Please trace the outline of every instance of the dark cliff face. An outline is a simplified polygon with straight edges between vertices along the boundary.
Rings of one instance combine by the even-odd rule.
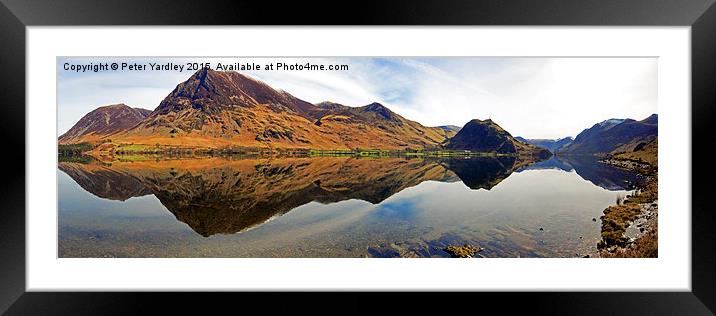
[[[124,104],[114,104],[100,107],[90,112],[81,118],[72,128],[58,138],[60,143],[76,143],[93,140],[93,138],[106,136],[129,129],[136,125],[149,115],[150,110],[130,107]]]
[[[605,154],[623,148],[629,148],[638,146],[638,144],[648,142],[658,137],[658,116],[654,114],[641,121],[636,121],[632,119],[627,119],[619,120],[613,119],[598,123],[580,133],[571,144],[559,150],[559,153],[566,154]]]
[[[468,150],[482,152],[492,152],[510,154],[518,153],[514,142],[516,141],[510,134],[489,119],[484,121],[476,119],[473,119],[464,126],[456,135],[451,138],[445,147],[448,149],[459,150]]]

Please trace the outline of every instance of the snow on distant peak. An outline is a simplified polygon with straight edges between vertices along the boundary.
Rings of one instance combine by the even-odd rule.
[[[614,119],[609,119],[601,122],[597,124],[601,127],[607,126],[611,126],[619,124],[625,121],[625,119],[616,119],[612,118]]]

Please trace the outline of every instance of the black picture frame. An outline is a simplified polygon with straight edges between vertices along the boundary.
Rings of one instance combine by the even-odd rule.
[[[692,134],[692,146],[691,200],[692,234],[692,292],[594,293],[479,293],[468,299],[469,311],[504,300],[515,303],[500,306],[511,312],[589,314],[650,314],[711,315],[716,309],[716,294],[714,273],[716,265],[716,211],[708,197],[709,181],[714,175],[713,168],[709,168],[708,144],[713,144],[711,125],[716,97],[716,8],[713,0],[575,0],[409,1],[293,2],[277,3],[265,1],[152,1],[128,0],[118,1],[66,0],[44,1],[0,0],[0,99],[2,103],[0,130],[7,152],[5,158],[14,164],[4,169],[4,180],[1,186],[2,216],[0,220],[0,310],[12,314],[86,313],[119,314],[148,311],[149,305],[159,305],[165,313],[175,308],[184,312],[199,311],[205,312],[238,303],[242,308],[255,306],[255,299],[245,293],[218,295],[180,293],[54,293],[26,292],[25,287],[25,217],[26,169],[25,140],[26,131],[25,86],[26,26],[118,25],[327,25],[471,25],[684,26],[691,26]],[[333,312],[382,311],[373,305],[385,301],[372,295],[323,294],[319,298],[294,295],[291,303],[279,303],[289,298],[269,294],[264,298],[275,303],[262,307],[274,311],[294,311],[298,308],[320,309],[324,301],[343,305]],[[450,294],[420,293],[406,299],[393,310],[402,312],[431,309],[452,312],[451,300],[463,300]]]

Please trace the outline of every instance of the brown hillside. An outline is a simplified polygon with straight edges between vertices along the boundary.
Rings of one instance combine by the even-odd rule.
[[[160,104],[152,113],[133,128],[111,136],[112,144],[131,143],[153,146],[157,144],[174,146],[222,148],[229,147],[260,147],[328,149],[377,148],[385,149],[426,148],[436,147],[453,133],[436,127],[426,127],[416,122],[406,119],[377,103],[361,107],[350,107],[331,103],[311,104],[282,91],[278,91],[259,81],[235,72],[222,72],[205,69],[197,72],[186,81],[179,84]]]
[[[130,107],[124,104],[115,104],[100,107],[90,112],[83,117],[67,132],[60,136],[58,140],[60,144],[91,142],[95,142],[115,133],[132,128],[148,116],[151,111],[144,109]]]

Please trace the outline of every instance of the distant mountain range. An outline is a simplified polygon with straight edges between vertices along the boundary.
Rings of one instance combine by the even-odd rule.
[[[574,140],[572,137],[568,137],[557,139],[527,139],[517,136],[516,139],[522,142],[534,145],[538,147],[546,149],[553,153],[559,150],[568,145]]]
[[[464,150],[545,157],[550,155],[549,151],[567,154],[590,154],[632,150],[641,144],[656,138],[657,120],[656,114],[642,121],[626,119],[612,119],[597,124],[581,133],[573,140],[569,137],[555,140],[516,138],[491,120],[471,120],[462,127],[451,125],[428,127],[403,117],[379,103],[353,107],[332,102],[310,103],[297,98],[287,92],[275,89],[260,81],[236,72],[224,72],[202,69],[183,82],[178,84],[153,111],[117,104],[99,107],[86,115],[58,139],[59,144],[91,143],[97,151],[112,152],[121,145],[216,149],[242,147],[299,149],[377,149],[392,150],[415,149],[435,150],[439,149]]]
[[[630,152],[651,142],[656,140],[658,136],[658,118],[657,114],[653,114],[648,117],[640,121],[629,119],[611,119],[598,123],[583,131],[568,145],[556,151],[561,154],[605,154],[623,152]]]
[[[171,146],[220,148],[233,146],[283,148],[338,149],[371,148],[396,149],[437,147],[455,133],[438,127],[427,127],[398,115],[379,103],[374,103],[360,107],[351,107],[329,102],[320,103],[315,105],[297,98],[286,92],[276,90],[262,82],[235,72],[223,72],[204,69],[195,73],[186,81],[179,84],[159,105],[156,109],[147,115],[122,125],[123,129],[103,129],[83,128],[79,134],[73,126],[71,137],[67,134],[60,137],[60,143],[95,142],[103,138],[113,143],[156,144]],[[80,121],[104,120],[112,115],[98,117],[93,115]],[[127,108],[117,108],[116,111],[127,111]]]
[[[531,154],[541,150],[516,140],[495,123],[490,123],[476,133],[472,122],[467,124],[468,129],[458,139],[452,140],[461,128],[451,125],[428,127],[407,119],[376,102],[356,108],[332,102],[313,104],[299,99],[284,91],[276,90],[264,83],[236,72],[221,72],[208,69],[202,69],[180,84],[152,111],[132,108],[122,104],[102,107],[89,113],[66,133],[59,137],[59,144],[74,144],[81,143],[102,144],[99,150],[110,151],[121,144],[200,148],[252,147],[267,148],[345,149],[365,148],[393,150],[412,149],[441,149],[446,147],[452,149],[507,153]],[[476,137],[484,135],[490,139],[470,141],[464,138],[467,134]]]
[[[527,139],[520,137],[515,137],[518,141],[534,145],[562,155],[600,155],[626,153],[643,150],[645,148],[655,151],[658,134],[658,114],[653,114],[640,121],[629,119],[609,119],[595,124],[591,127],[584,130],[574,138],[568,137],[557,139]]]
[[[460,126],[452,125],[445,125],[441,126],[438,126],[436,127],[444,130],[447,132],[452,132],[457,133],[461,128]]]

